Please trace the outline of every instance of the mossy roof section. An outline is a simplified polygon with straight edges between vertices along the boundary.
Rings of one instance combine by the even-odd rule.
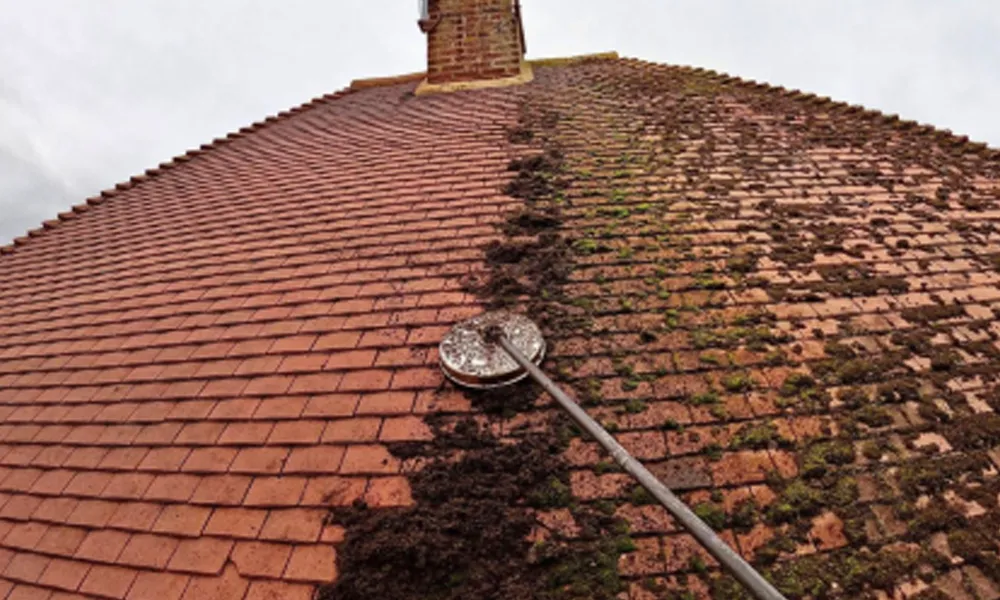
[[[996,475],[998,353],[994,312],[1000,308],[996,254],[1000,167],[995,151],[877,113],[711,73],[618,60],[567,69],[539,70],[535,104],[559,118],[555,135],[564,156],[563,230],[576,248],[575,268],[565,295],[589,319],[589,327],[553,341],[558,373],[650,468],[684,495],[791,597],[864,597],[927,589],[985,597],[995,588],[999,479]],[[613,471],[592,443],[577,441],[571,450],[574,494],[595,502],[616,502],[645,543],[621,565],[635,580],[633,598],[671,597],[670,592],[729,599],[733,589],[658,508],[637,507],[632,482]]]
[[[351,91],[317,100],[187,154],[96,198],[3,250],[0,270],[0,402],[3,442],[0,518],[4,589],[137,597],[154,590],[190,597],[309,597],[314,583],[329,582],[340,530],[322,523],[326,507],[363,498],[376,507],[408,503],[408,483],[385,445],[428,436],[424,414],[473,410],[464,394],[444,386],[434,363],[434,345],[450,324],[483,308],[466,281],[486,269],[483,247],[505,236],[497,225],[522,202],[503,194],[509,161],[557,144],[562,155],[559,228],[574,246],[572,271],[559,299],[584,325],[550,330],[551,370],[656,473],[678,490],[793,597],[877,597],[874,587],[979,598],[996,596],[998,516],[997,336],[1000,174],[997,152],[955,136],[824,99],[702,71],[620,58],[536,68],[536,81],[523,87],[413,98],[414,81]],[[574,497],[627,518],[637,543],[618,565],[636,598],[733,596],[711,562],[586,441],[576,439],[567,451]],[[549,124],[544,140],[512,135],[531,111]],[[548,407],[501,422],[501,429],[535,421]]]

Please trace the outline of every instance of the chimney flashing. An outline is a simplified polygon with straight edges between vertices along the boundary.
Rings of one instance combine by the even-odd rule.
[[[431,83],[425,77],[414,92],[417,96],[438,93],[448,93],[466,90],[500,88],[520,85],[531,82],[534,78],[534,72],[531,64],[523,61],[520,66],[520,71],[518,75],[494,79],[482,79],[463,81],[457,81],[437,84]]]

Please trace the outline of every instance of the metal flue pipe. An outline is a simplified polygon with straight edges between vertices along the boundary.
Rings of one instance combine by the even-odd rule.
[[[703,521],[670,490],[629,453],[622,445],[553,382],[504,335],[500,335],[497,341],[506,352],[538,383],[555,399],[574,421],[612,455],[618,464],[635,479],[666,508],[669,513],[738,581],[759,600],[787,600],[779,591],[728,545]]]

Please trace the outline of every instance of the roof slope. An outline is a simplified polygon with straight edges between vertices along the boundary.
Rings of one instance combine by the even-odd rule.
[[[33,239],[1,260],[0,401],[2,416],[2,598],[11,587],[73,591],[103,597],[153,598],[216,598],[310,598],[313,583],[332,579],[337,528],[323,526],[327,506],[364,498],[377,507],[406,501],[408,490],[381,442],[417,439],[426,434],[419,416],[434,405],[428,392],[438,385],[433,346],[450,324],[476,309],[457,281],[495,231],[491,225],[513,202],[499,193],[508,160],[501,125],[516,114],[511,99],[495,93],[413,99],[403,85],[345,95],[273,123],[143,181]]]
[[[555,303],[585,319],[585,327],[549,328],[555,369],[626,444],[794,597],[855,597],[935,586],[954,598],[996,597],[1000,424],[995,421],[998,350],[993,310],[1000,308],[997,233],[1000,170],[995,152],[924,128],[823,100],[696,71],[621,59],[536,68],[536,82],[516,88],[413,98],[414,82],[360,90],[316,102],[144,177],[75,212],[0,258],[0,493],[0,597],[105,598],[304,598],[335,577],[335,545],[346,532],[324,521],[327,508],[363,498],[373,507],[407,505],[411,488],[386,444],[427,438],[426,413],[470,411],[470,398],[442,384],[433,347],[451,324],[482,309],[484,301],[465,291],[468,277],[499,268],[482,253],[486,243],[507,238],[496,226],[523,202],[503,193],[514,156],[558,149],[565,190],[541,201],[560,205],[560,233],[573,243],[572,272]],[[645,504],[588,442],[574,438],[565,454],[576,501],[612,511],[630,523],[635,547],[619,559],[633,599],[670,597],[668,589],[725,599],[734,595],[660,510]],[[530,419],[521,415],[500,424],[502,431]]]

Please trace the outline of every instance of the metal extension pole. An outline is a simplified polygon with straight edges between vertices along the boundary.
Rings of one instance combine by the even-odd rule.
[[[715,532],[637,460],[633,458],[623,446],[566,394],[533,363],[524,356],[505,336],[500,336],[499,342],[506,352],[568,412],[575,422],[600,443],[615,459],[622,468],[631,475],[663,505],[676,520],[735,578],[759,600],[787,600],[779,591],[721,539],[717,536]]]

